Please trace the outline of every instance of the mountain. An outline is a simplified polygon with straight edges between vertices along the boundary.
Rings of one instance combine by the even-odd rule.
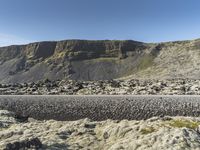
[[[146,43],[128,40],[125,41],[111,40],[91,41],[85,40],[64,40],[66,41],[50,42],[38,42],[25,45],[17,45],[4,47],[0,47],[0,82],[3,83],[30,82],[46,79],[54,80],[59,79],[88,80],[105,80],[121,78],[200,78],[200,40],[170,42],[162,43]]]

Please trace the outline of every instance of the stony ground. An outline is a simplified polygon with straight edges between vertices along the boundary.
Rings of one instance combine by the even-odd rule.
[[[144,80],[132,79],[130,80],[119,80],[97,81],[84,81],[62,80],[52,81],[46,80],[37,82],[18,84],[0,84],[0,95],[57,95],[96,95],[94,94],[101,95],[157,95],[200,95],[200,79],[179,79],[157,80]]]
[[[200,150],[200,118],[178,117],[172,117],[152,118],[147,120],[135,121],[122,120],[120,121],[108,120],[99,122],[95,122],[88,119],[73,121],[61,121],[49,120],[39,121],[29,118],[28,120],[24,120],[13,113],[4,110],[0,110],[0,149],[10,150],[11,149],[59,149],[70,149],[77,150],[81,149],[94,150],[120,150],[124,149],[131,150],[180,150],[186,150],[190,149],[195,150]]]

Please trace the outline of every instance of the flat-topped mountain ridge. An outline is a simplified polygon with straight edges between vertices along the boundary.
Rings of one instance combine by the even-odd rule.
[[[200,78],[200,58],[199,60],[200,53],[200,40],[182,41],[159,43],[146,43],[129,40],[119,41],[121,40],[101,40],[97,41],[93,40],[63,40],[65,41],[39,42],[24,45],[16,45],[4,47],[0,47],[0,79],[1,83],[30,82],[46,79],[54,80],[59,79],[88,80],[107,80],[121,78]]]

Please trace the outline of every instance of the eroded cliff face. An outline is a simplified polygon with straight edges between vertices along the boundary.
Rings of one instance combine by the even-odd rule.
[[[12,46],[4,47],[0,48],[0,78],[1,82],[24,82],[35,81],[47,78],[54,80],[54,79],[58,79],[69,78],[79,80],[97,80],[112,79],[116,78],[121,77],[127,74],[131,74],[135,67],[136,66],[134,62],[137,62],[139,57],[138,56],[143,54],[149,47],[148,45],[140,42],[130,41],[111,41],[107,40],[103,41],[72,40],[71,40],[65,40],[67,41],[51,42],[44,42],[32,43],[27,45],[17,46]]]
[[[68,78],[78,80],[104,80],[128,77],[133,78],[154,78],[187,77],[198,77],[200,74],[200,68],[198,64],[200,64],[200,40],[175,42],[149,44],[128,40],[130,41],[114,41],[106,40],[98,41],[76,40],[64,40],[66,41],[50,42],[39,42],[26,45],[2,47],[0,49],[0,82],[4,83],[27,82],[42,80],[47,78],[52,80]]]

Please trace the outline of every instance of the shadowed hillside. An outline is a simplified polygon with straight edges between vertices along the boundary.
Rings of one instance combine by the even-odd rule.
[[[101,41],[73,40],[65,40],[67,41],[51,42],[44,42],[32,43],[27,45],[2,47],[0,49],[0,80],[2,83],[26,82],[42,80],[47,78],[52,80],[68,78],[78,80],[103,80],[121,78],[168,78],[175,77],[199,78],[200,72],[200,58],[199,60],[200,52],[200,40],[175,42],[153,44],[149,44],[133,41],[111,41],[107,40]]]

